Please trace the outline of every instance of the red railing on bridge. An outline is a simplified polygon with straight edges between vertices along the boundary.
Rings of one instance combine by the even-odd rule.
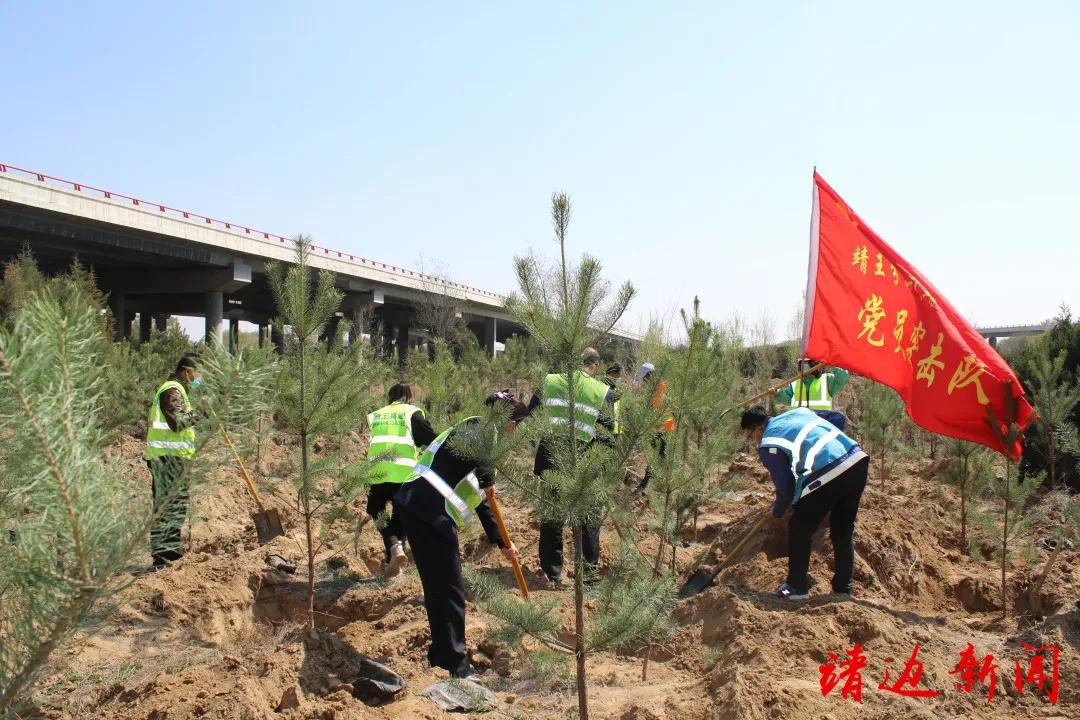
[[[142,209],[156,209],[161,213],[198,221],[248,235],[261,236],[265,239],[286,243],[292,242],[291,238],[241,225],[216,219],[156,202],[151,202],[123,194],[17,167],[0,163],[0,173],[11,173],[33,178],[42,183],[59,185],[80,192],[95,193],[114,202],[124,201]],[[311,245],[309,250],[356,264],[382,269],[423,280],[498,299],[503,299],[498,294],[407,269],[324,247]]]

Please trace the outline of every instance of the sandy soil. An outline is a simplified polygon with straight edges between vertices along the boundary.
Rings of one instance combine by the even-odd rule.
[[[856,600],[820,595],[794,607],[765,596],[785,575],[784,538],[777,534],[756,536],[714,588],[677,606],[678,635],[664,647],[653,649],[647,681],[641,681],[641,649],[596,655],[589,663],[592,717],[628,720],[675,718],[719,720],[984,717],[999,719],[1080,717],[1080,620],[1072,602],[1080,596],[1079,551],[1066,550],[1043,591],[1048,618],[1001,624],[998,567],[960,553],[955,495],[937,481],[941,463],[922,461],[892,468],[900,479],[885,485],[873,470],[857,531]],[[264,559],[273,552],[301,565],[302,553],[291,485],[280,477],[288,473],[290,449],[279,436],[264,443],[259,471],[269,503],[285,515],[288,536],[259,547],[249,515],[253,508],[238,477],[224,460],[214,491],[197,499],[197,517],[186,558],[168,571],[134,577],[117,613],[56,653],[34,696],[41,717],[129,720],[356,718],[447,718],[420,690],[446,673],[426,667],[427,630],[419,581],[413,570],[388,585],[378,577],[382,545],[370,524],[355,543],[354,528],[339,522],[333,537],[342,552],[318,574],[319,631],[313,636],[303,632],[303,570],[293,577],[270,569]],[[483,674],[479,678],[501,702],[494,715],[537,719],[573,717],[577,703],[567,669],[549,668],[527,654],[483,639],[494,620],[470,605],[467,632]],[[740,489],[705,507],[678,560],[683,573],[718,540],[706,560],[715,561],[749,529],[770,504],[771,484],[749,457],[740,457],[727,472],[745,478]],[[1024,644],[1059,646],[1059,698],[1055,706],[1030,686],[1019,694],[1014,687],[1015,664]],[[352,694],[359,654],[381,661],[405,678],[408,687],[391,703],[371,707]],[[819,667],[835,652],[842,660],[856,642],[866,653],[861,704],[840,697],[843,681],[826,697],[822,697]],[[959,691],[953,670],[969,642],[980,658],[991,652],[999,665],[995,699],[987,705],[985,685],[977,685],[971,695]],[[917,642],[925,669],[920,686],[941,692],[933,699],[906,698],[877,688],[887,664],[894,682]],[[533,587],[538,587],[537,528],[523,509],[508,501],[505,509]],[[465,544],[468,562],[514,586],[498,552],[481,554],[477,542]],[[1033,549],[1033,561],[1011,567],[1009,589],[1014,606],[1047,554]],[[828,588],[831,558],[825,531],[818,532],[811,572],[819,588]],[[535,590],[537,597],[558,596],[569,628],[571,594]],[[128,443],[123,450],[137,468],[138,443]],[[358,436],[344,439],[349,451],[362,452]]]

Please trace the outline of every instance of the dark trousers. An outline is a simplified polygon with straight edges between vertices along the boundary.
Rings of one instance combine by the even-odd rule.
[[[556,580],[562,577],[563,565],[563,525],[559,523],[542,523],[540,527],[539,548],[539,559],[542,570],[549,579]],[[599,562],[600,554],[600,527],[582,526],[583,554],[586,564],[594,571]],[[541,441],[534,462],[534,474],[540,476],[547,470],[553,467],[553,459],[546,444]]]
[[[452,540],[435,530],[430,524],[406,511],[401,513],[406,536],[412,549],[414,561],[422,582],[425,608],[427,613],[431,637],[428,654],[429,664],[453,672],[467,657],[465,639],[465,593],[456,534]]]
[[[666,456],[666,440],[663,433],[656,433],[651,442],[658,450],[658,455],[663,460]],[[643,490],[647,488],[652,476],[651,467],[647,464],[644,476],[638,486],[638,490]]]
[[[563,525],[555,523],[542,523],[540,527],[539,550],[540,565],[547,577],[553,580],[561,579],[563,568]],[[582,526],[582,548],[587,570],[595,572],[600,558],[600,527]]]
[[[826,515],[830,514],[830,536],[834,553],[834,575],[832,581],[833,593],[851,593],[854,558],[853,536],[858,508],[867,480],[869,458],[864,458],[839,476],[807,495],[794,505],[788,528],[789,568],[786,582],[795,592],[809,592],[808,574],[812,536]]]
[[[152,477],[153,508],[155,519],[150,528],[150,543],[154,567],[162,567],[181,558],[183,554],[181,550],[181,528],[186,520],[189,502],[188,488],[190,479],[185,471],[186,461],[178,457],[166,456],[146,461]]]
[[[383,538],[385,559],[388,563],[390,556],[390,549],[393,544],[405,539],[405,531],[400,518],[401,512],[393,498],[402,485],[395,483],[384,483],[374,484],[369,491],[366,512],[376,523],[378,529]],[[391,510],[384,525],[379,523],[379,516],[385,512],[387,503],[391,504]]]

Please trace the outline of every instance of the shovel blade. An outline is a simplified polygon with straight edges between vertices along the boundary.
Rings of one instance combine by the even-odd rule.
[[[273,509],[260,512],[252,513],[252,518],[255,525],[259,544],[265,544],[276,538],[285,534],[278,511]]]
[[[679,591],[678,597],[681,599],[687,598],[700,593],[712,585],[714,578],[713,574],[707,570],[703,569],[698,569],[686,582]]]

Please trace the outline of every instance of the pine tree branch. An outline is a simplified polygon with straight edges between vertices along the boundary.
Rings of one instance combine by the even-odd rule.
[[[35,437],[46,460],[51,474],[61,495],[69,525],[72,531],[72,539],[83,582],[88,586],[93,581],[85,548],[83,532],[79,518],[74,506],[67,480],[59,461],[49,444],[48,439],[30,403],[25,390],[4,353],[0,350],[0,375],[6,375],[19,400],[25,417],[33,429]]]
[[[93,592],[88,586],[80,589],[76,598],[53,626],[44,642],[40,643],[23,665],[23,669],[9,681],[0,696],[0,716],[5,715],[11,708],[19,693],[27,686],[55,648],[59,645],[77,617],[84,611],[93,598]]]

